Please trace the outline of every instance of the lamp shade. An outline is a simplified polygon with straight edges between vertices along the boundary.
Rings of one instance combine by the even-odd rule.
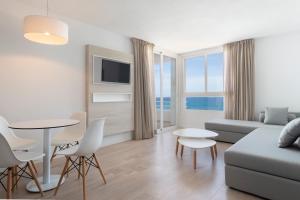
[[[29,40],[35,42],[44,44],[55,45],[62,45],[67,43],[68,41],[68,25],[65,23],[59,20],[47,16],[31,15],[30,16],[26,16],[24,19],[24,37]]]

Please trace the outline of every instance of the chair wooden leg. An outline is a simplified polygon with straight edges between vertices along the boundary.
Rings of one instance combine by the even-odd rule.
[[[7,190],[6,197],[7,199],[11,199],[12,197],[12,173],[13,169],[12,168],[8,168],[8,172],[7,183]]]
[[[101,170],[101,166],[95,154],[93,154],[93,156],[96,162],[97,166],[97,168],[98,168],[101,175],[105,184],[107,183],[102,169]]]
[[[217,150],[217,145],[214,145],[215,158],[216,156],[217,158],[217,153],[218,155]]]
[[[86,200],[86,185],[85,180],[86,182],[85,177],[86,179],[85,175],[86,171],[85,173],[85,162],[86,162],[84,157],[82,157],[82,172],[83,186],[83,200]]]
[[[14,175],[15,179],[15,188],[19,187],[18,186],[18,176],[19,178],[18,170],[18,166],[15,166],[15,177]]]
[[[81,170],[82,160],[80,156],[79,159],[79,164],[78,177],[77,177],[79,181],[81,174],[80,176]]]
[[[12,169],[12,191],[14,191],[15,187],[14,187],[17,182],[17,169],[15,165]]]
[[[56,195],[60,186],[64,176],[69,165],[70,157],[67,157],[67,159],[62,172],[57,186],[55,190],[54,196],[55,195]]]
[[[183,156],[184,146],[182,144],[181,147],[181,159]]]
[[[56,145],[55,147],[52,154],[50,162],[52,162],[52,161],[56,155],[55,153],[56,153],[58,147]]]
[[[179,142],[178,141],[179,137],[177,137],[176,140],[176,149],[175,154],[177,155],[179,147]]]
[[[31,166],[31,162],[28,162],[27,165],[29,169],[31,175],[34,181],[38,188],[40,193],[41,193],[41,196],[44,196],[44,194],[41,188],[40,184],[37,179],[36,174],[34,171],[33,167]]]
[[[34,170],[35,174],[39,174],[38,173],[37,169],[33,161],[31,159],[30,163]]]
[[[196,157],[197,157],[196,153],[196,149],[194,149],[193,152],[193,166],[195,171],[196,169],[197,160]]]
[[[210,147],[211,157],[213,161],[215,158],[215,154],[214,147],[215,146]]]

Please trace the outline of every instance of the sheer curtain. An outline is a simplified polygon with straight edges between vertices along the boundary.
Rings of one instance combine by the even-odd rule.
[[[131,39],[133,45],[134,55],[134,109],[134,125],[135,131],[134,138],[137,140],[152,138],[155,130],[155,125],[156,121],[155,116],[155,112],[154,80],[153,57],[153,51],[154,45],[150,43],[136,38]]]
[[[225,53],[225,116],[227,119],[246,120],[254,120],[254,49],[254,40],[252,39],[245,40],[231,43],[224,45]]]

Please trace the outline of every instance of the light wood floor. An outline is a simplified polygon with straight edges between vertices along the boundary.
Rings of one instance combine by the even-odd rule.
[[[190,149],[185,149],[183,160],[175,156],[175,137],[169,133],[165,133],[157,136],[153,139],[141,141],[131,141],[113,145],[103,148],[96,154],[101,161],[108,183],[104,185],[98,171],[95,169],[90,170],[87,180],[87,195],[89,200],[97,199],[102,200],[156,200],[167,199],[174,200],[178,199],[183,200],[229,200],[252,200],[260,198],[228,188],[224,184],[224,163],[223,159],[224,151],[231,145],[224,143],[218,143],[218,157],[216,161],[211,160],[209,149],[198,152],[197,159],[197,170],[193,170],[192,163],[192,155]],[[82,199],[82,180],[78,181],[75,172],[70,174],[66,181],[61,187],[56,197],[53,196],[54,191],[46,192],[44,198],[74,200]],[[40,198],[40,194],[33,194],[25,191],[25,184],[28,180],[21,182],[18,188],[13,194],[13,198]],[[62,169],[64,160],[65,159],[55,159],[53,163],[52,173],[60,173]],[[4,198],[4,191],[0,188],[0,198]],[[40,172],[41,166],[38,166]]]

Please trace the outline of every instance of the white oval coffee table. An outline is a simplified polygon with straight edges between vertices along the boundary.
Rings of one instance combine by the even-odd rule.
[[[179,138],[178,141],[182,146],[183,147],[188,147],[193,149],[193,163],[194,169],[196,169],[196,165],[197,161],[196,156],[197,158],[197,149],[210,148],[211,154],[212,159],[214,160],[216,155],[216,151],[214,147],[216,146],[216,141],[209,139],[204,139],[186,138]]]
[[[176,143],[176,149],[175,151],[176,155],[177,155],[179,147],[179,141],[178,143],[179,138],[195,138],[200,139],[209,138],[213,138],[218,136],[218,133],[215,133],[215,132],[203,129],[191,128],[186,128],[184,129],[180,129],[173,132],[173,134],[177,136]],[[184,148],[182,145],[181,152],[181,156],[182,158]],[[217,155],[217,149],[215,144],[215,151]]]

